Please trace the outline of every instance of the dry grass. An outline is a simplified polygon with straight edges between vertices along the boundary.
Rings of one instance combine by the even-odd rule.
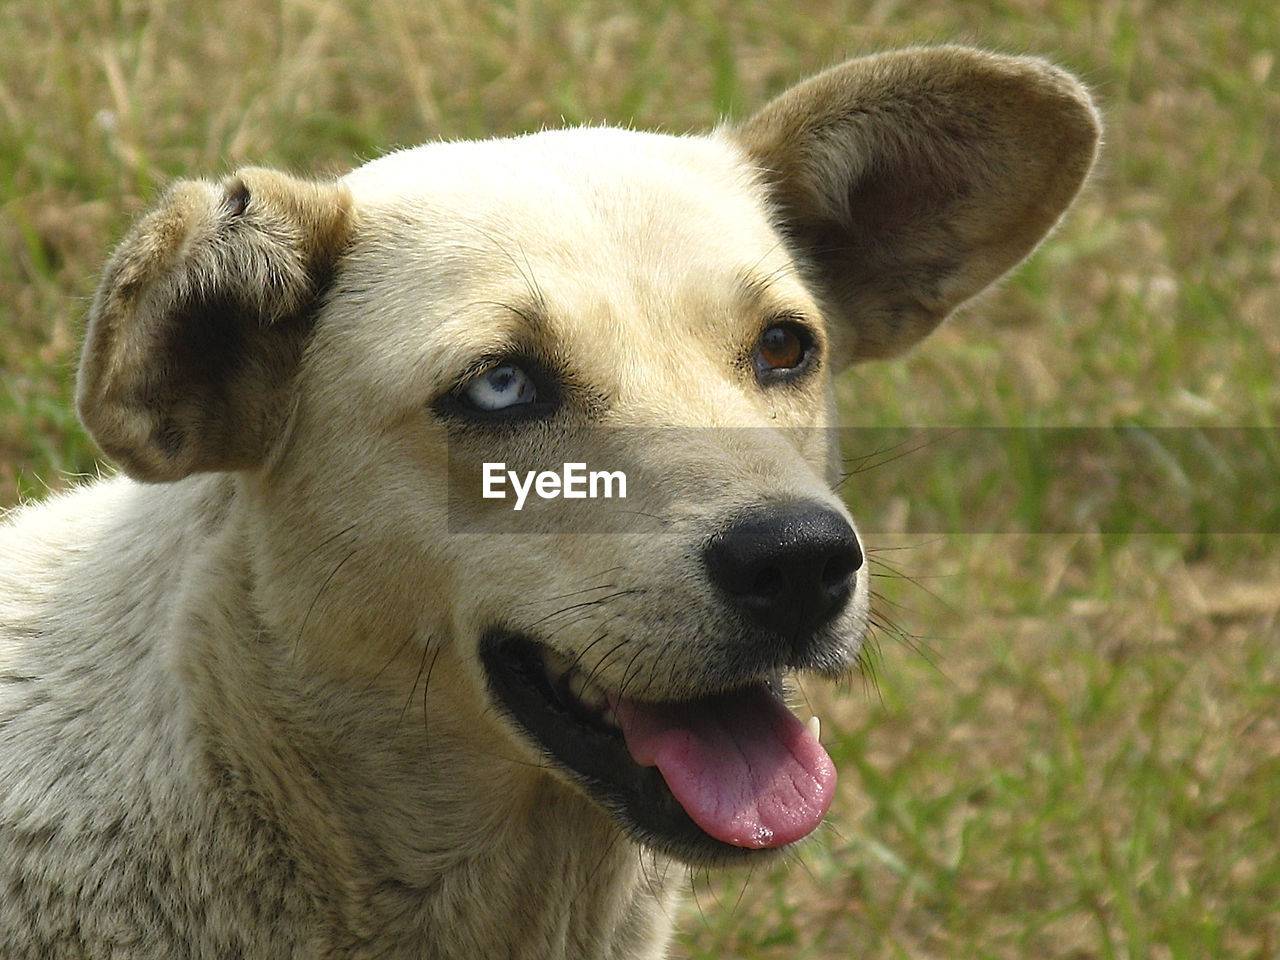
[[[838,385],[850,420],[858,424],[1275,427],[1280,416],[1280,197],[1279,19],[1270,0],[1207,7],[1184,0],[986,0],[949,4],[809,0],[772,4],[526,0],[499,3],[309,0],[199,4],[186,0],[10,0],[0,14],[0,499],[11,502],[94,466],[92,450],[67,411],[76,340],[95,271],[110,242],[164,180],[256,162],[326,175],[393,145],[599,119],[685,131],[742,113],[787,82],[844,55],[921,41],[963,40],[1047,54],[1084,74],[1104,102],[1110,134],[1102,171],[1078,209],[1044,253],[908,360],[852,371]],[[1137,537],[1084,529],[1080,533],[887,537],[878,555],[883,619],[874,682],[847,692],[810,688],[844,775],[831,830],[786,872],[700,881],[678,952],[688,958],[1274,958],[1280,950],[1280,654],[1280,553],[1275,536],[1198,532]],[[850,501],[879,530],[901,529],[904,509],[950,509],[972,494],[925,465],[904,502],[876,500],[875,472],[851,482]],[[1177,506],[1173,489],[1152,492],[1152,509]],[[1275,502],[1274,485],[1251,494]]]

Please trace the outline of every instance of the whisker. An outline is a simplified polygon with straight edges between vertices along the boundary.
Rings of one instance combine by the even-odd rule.
[[[894,444],[876,449],[860,456],[842,458],[841,463],[856,463],[851,469],[841,471],[840,478],[833,488],[838,490],[853,477],[882,467],[928,448],[946,438],[950,433],[939,436],[928,436],[922,439],[915,436],[910,436]]]
[[[530,630],[552,619],[568,612],[602,605],[623,596],[633,595],[640,592],[638,588],[627,588],[599,598],[568,605],[546,615],[529,625]]]
[[[412,702],[414,693],[417,688],[418,684],[422,679],[428,656],[430,652],[430,648],[424,644],[422,648],[422,656],[416,676],[407,696],[399,718],[396,725],[396,731],[407,714],[409,707]]]
[[[303,555],[302,559],[308,559],[321,551],[335,541],[340,539],[355,530],[358,524],[353,523],[329,536],[313,547],[308,552]]]
[[[320,598],[346,563],[359,552],[360,546],[351,549],[333,568],[323,582],[310,603],[296,637],[292,655],[296,659],[297,652],[313,612]]]
[[[742,881],[734,905],[730,911],[730,915],[736,917],[742,904],[746,890],[755,874],[756,864],[752,861],[747,870],[746,875]]]
[[[615,831],[594,866],[583,879],[582,883],[579,887],[578,894],[574,900],[578,900],[595,879],[603,868],[606,861],[612,856],[623,837],[622,831]]]
[[[624,638],[620,640],[600,659],[595,667],[587,679],[594,684],[600,672],[605,668],[612,657],[620,650],[628,645],[628,640]]]
[[[619,686],[619,693],[627,697],[631,695],[630,689],[633,678],[632,672],[635,668],[641,657],[646,651],[646,645],[642,644],[636,644],[636,649],[623,672],[622,680]]]
[[[364,689],[363,692],[369,692],[389,667],[393,663],[398,659],[400,655],[409,645],[416,636],[416,631],[409,634],[405,641],[403,641],[392,656],[374,675]]]
[[[602,631],[592,640],[575,656],[570,665],[570,670],[577,670],[585,657],[595,646],[604,640],[609,636],[607,629]]]
[[[555,602],[567,599],[597,590],[616,588],[616,584],[608,583],[588,587],[562,594],[549,596],[514,604],[514,608],[519,609],[531,606],[537,606],[547,603]],[[621,565],[599,571],[600,577],[624,569]]]

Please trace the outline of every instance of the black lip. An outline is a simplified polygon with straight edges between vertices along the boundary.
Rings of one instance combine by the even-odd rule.
[[[693,866],[709,866],[771,855],[772,851],[737,847],[711,837],[692,820],[676,800],[657,769],[638,765],[631,757],[620,732],[604,726],[565,702],[546,678],[540,643],[518,633],[493,629],[481,641],[480,652],[490,690],[499,705],[559,767],[572,776],[598,804],[607,809],[636,842]]]

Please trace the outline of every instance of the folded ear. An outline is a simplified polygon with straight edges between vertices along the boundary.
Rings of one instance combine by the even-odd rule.
[[[131,230],[108,263],[92,306],[76,400],[82,420],[101,448],[138,480],[171,481],[196,471],[244,469],[259,464],[288,413],[288,387],[307,338],[313,315],[348,237],[348,201],[344,190],[335,184],[310,184],[269,170],[245,169],[222,183],[180,182]]]
[[[1097,114],[1085,89],[1072,77],[1040,60],[997,56],[954,46],[908,50],[847,62],[784,92],[735,132],[766,179],[783,230],[813,272],[812,280],[832,319],[839,363],[892,355],[927,335],[949,312],[1022,260],[1054,225],[1079,190],[1095,158],[1100,131]]]

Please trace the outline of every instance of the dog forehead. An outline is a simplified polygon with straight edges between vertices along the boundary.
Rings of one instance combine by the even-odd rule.
[[[575,268],[591,255],[628,257],[630,262],[671,255],[676,248],[706,249],[708,241],[732,242],[747,256],[760,256],[777,244],[756,174],[744,155],[728,138],[716,136],[679,136],[597,127],[547,131],[514,138],[434,143],[389,154],[353,171],[344,179],[357,207],[376,230],[391,219],[397,231],[417,229],[423,242],[460,245],[481,251],[487,246],[498,259],[535,252],[544,259],[567,258]]]
[[[540,182],[547,187],[557,180],[591,186],[621,179],[640,178],[660,182],[677,167],[702,178],[740,181],[744,168],[744,154],[727,138],[714,135],[675,135],[604,126],[567,128],[522,135],[481,140],[438,141],[391,152],[352,170],[344,179],[360,199],[401,198],[436,194],[443,188],[454,192],[472,182],[479,193],[491,195],[508,181],[510,186]]]
[[[527,316],[539,315],[553,339],[599,353],[618,343],[691,336],[713,342],[736,341],[754,306],[745,290],[764,289],[804,308],[806,292],[774,224],[756,171],[733,141],[721,136],[674,136],[607,128],[578,128],[507,139],[429,144],[388,155],[354,171],[345,178],[357,216],[356,236],[347,261],[347,285],[361,294],[334,307],[349,319],[338,328],[380,358],[393,351],[414,358],[420,373],[438,379],[514,339]],[[633,328],[627,339],[616,336],[621,327]]]

